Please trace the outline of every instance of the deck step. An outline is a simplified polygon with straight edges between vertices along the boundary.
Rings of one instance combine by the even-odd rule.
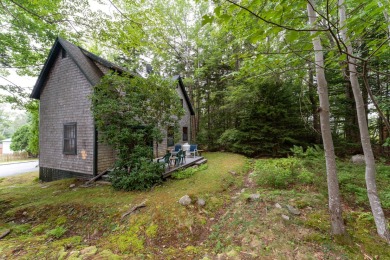
[[[207,161],[207,159],[203,159],[199,161],[198,161],[194,164],[199,165],[206,163]]]

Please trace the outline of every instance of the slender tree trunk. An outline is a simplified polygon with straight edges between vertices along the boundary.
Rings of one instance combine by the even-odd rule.
[[[375,176],[376,174],[375,161],[371,145],[366,116],[365,106],[357,77],[357,72],[355,64],[356,60],[352,58],[353,54],[352,46],[347,35],[347,29],[345,25],[346,19],[346,10],[344,0],[338,0],[339,10],[339,18],[341,30],[341,37],[347,49],[348,57],[348,65],[351,84],[355,99],[362,146],[366,163],[366,167],[365,176],[368,195],[369,200],[376,225],[378,234],[387,241],[390,242],[390,234],[387,228],[387,224],[377,191]]]
[[[332,234],[339,235],[345,234],[345,228],[342,217],[342,210],[339,191],[339,187],[337,175],[336,164],[333,141],[332,138],[330,124],[330,109],[327,82],[325,76],[323,51],[320,39],[317,35],[312,40],[314,48],[315,54],[316,75],[317,81],[317,86],[320,104],[320,116],[321,130],[325,153],[327,175],[328,191],[330,218],[331,216],[331,226]],[[313,28],[316,22],[316,14],[314,10],[314,0],[309,0],[307,6],[309,21]]]
[[[346,98],[345,122],[344,127],[344,128],[346,135],[346,139],[348,142],[355,143],[359,143],[360,141],[359,134],[359,130],[357,125],[358,123],[356,110],[356,106],[353,95],[350,82],[349,79],[349,72],[346,68],[343,74],[343,75]],[[359,151],[354,151],[357,152]],[[361,150],[360,153],[362,152]]]
[[[313,70],[311,67],[309,70],[309,78],[308,82],[309,92],[309,98],[311,105],[311,110],[313,121],[313,129],[315,130],[316,136],[316,143],[320,143],[321,136],[320,133],[321,132],[319,115],[317,109],[318,109],[318,105],[316,100],[314,80]]]

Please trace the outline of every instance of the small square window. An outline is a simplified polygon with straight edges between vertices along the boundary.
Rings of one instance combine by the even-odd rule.
[[[76,155],[77,153],[77,123],[68,123],[64,124],[64,130],[63,149],[63,153],[65,154],[72,155]]]

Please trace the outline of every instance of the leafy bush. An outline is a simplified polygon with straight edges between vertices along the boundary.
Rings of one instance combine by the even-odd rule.
[[[311,172],[306,169],[298,159],[294,158],[283,158],[285,159],[263,160],[258,160],[255,164],[254,168],[257,174],[258,179],[257,180],[258,184],[275,188],[283,189],[295,184],[308,184],[313,183],[315,175]]]
[[[188,178],[192,176],[197,172],[202,171],[208,168],[207,164],[203,164],[198,167],[194,167],[188,168],[174,172],[172,175],[172,178],[177,179],[184,179]]]
[[[297,177],[300,183],[305,184],[313,184],[315,178],[315,174],[306,170],[302,170],[298,175]]]
[[[290,149],[291,152],[293,152],[294,157],[301,158],[323,158],[324,156],[324,152],[323,150],[320,146],[316,145],[312,146],[314,147],[307,147],[305,152],[302,146],[295,146],[294,144],[293,148]]]
[[[135,190],[144,190],[149,189],[155,185],[162,182],[162,174],[164,170],[160,164],[154,163],[152,161],[142,160],[134,166],[129,173],[127,169],[123,168],[116,168],[109,174],[112,185],[115,189],[128,191]]]

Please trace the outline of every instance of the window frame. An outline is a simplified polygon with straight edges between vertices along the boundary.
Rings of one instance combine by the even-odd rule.
[[[72,122],[68,123],[64,123],[63,126],[63,154],[68,155],[77,155],[77,123],[75,122]],[[65,149],[65,142],[69,140],[74,140],[74,147],[70,147],[72,148],[68,150]],[[74,127],[74,137],[65,137],[67,136],[66,133],[68,127]]]
[[[174,133],[175,131],[174,126],[168,126],[167,131],[167,146],[170,147],[175,145],[175,142],[174,137],[175,133]]]
[[[188,142],[188,126],[187,128],[186,126],[182,128],[182,141],[185,142],[185,141]]]

